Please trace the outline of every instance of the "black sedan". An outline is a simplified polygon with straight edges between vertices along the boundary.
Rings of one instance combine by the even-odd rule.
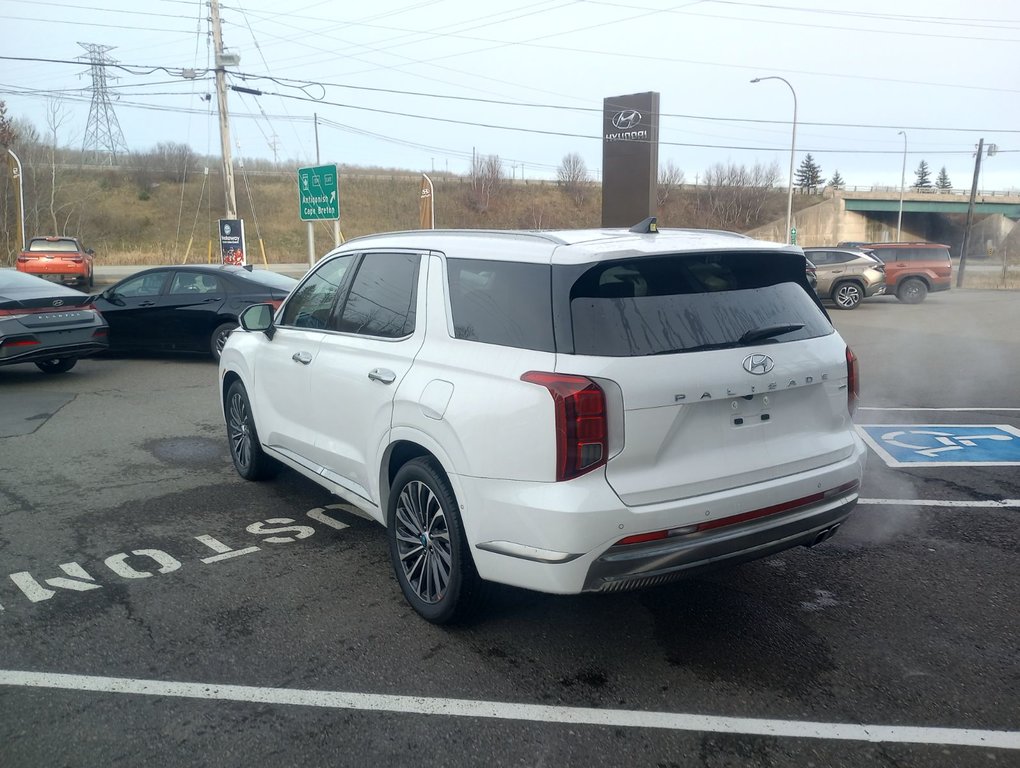
[[[95,304],[109,323],[111,349],[123,351],[173,351],[206,353],[218,359],[227,337],[238,325],[238,314],[251,304],[268,303],[279,306],[297,281],[292,278],[266,270],[224,265],[159,266],[139,272],[106,289],[95,298]]]
[[[0,269],[0,365],[33,363],[44,373],[64,373],[73,368],[79,358],[107,349],[107,324],[96,310],[87,294],[29,274],[9,269]]]

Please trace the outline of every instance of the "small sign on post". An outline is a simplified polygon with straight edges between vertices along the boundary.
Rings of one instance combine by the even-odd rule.
[[[797,243],[797,231],[796,227],[791,227],[790,234],[790,243],[796,245]]]
[[[220,219],[218,228],[220,245],[221,264],[243,266],[247,265],[243,219]]]

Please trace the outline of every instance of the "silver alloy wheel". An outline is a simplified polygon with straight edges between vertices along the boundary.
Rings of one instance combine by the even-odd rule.
[[[838,286],[834,299],[837,304],[842,308],[847,309],[851,309],[857,306],[861,300],[861,292],[859,287],[853,283],[843,283]]]
[[[229,410],[229,434],[231,450],[239,465],[246,468],[250,465],[252,458],[251,419],[244,397],[241,392],[237,391],[231,395]]]
[[[452,569],[452,547],[445,513],[441,503],[433,491],[423,482],[415,480],[408,483],[401,489],[395,511],[395,532],[397,549],[403,574],[408,584],[418,597],[425,603],[434,604],[443,599],[449,586]]]
[[[218,332],[214,342],[217,355],[221,354],[228,338],[233,329],[233,328]]]

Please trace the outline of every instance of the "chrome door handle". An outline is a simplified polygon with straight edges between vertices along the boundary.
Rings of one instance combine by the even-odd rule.
[[[388,385],[394,382],[396,378],[396,374],[388,369],[376,368],[368,373],[368,378]]]
[[[309,352],[296,352],[291,359],[302,364],[307,365],[312,361],[312,356]]]

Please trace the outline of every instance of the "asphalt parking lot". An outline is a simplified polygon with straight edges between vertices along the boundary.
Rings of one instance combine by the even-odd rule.
[[[43,376],[32,366],[0,367],[0,766],[111,765],[203,765],[896,766],[1020,765],[1020,448],[1020,292],[951,291],[910,307],[884,297],[831,317],[861,359],[862,397],[856,420],[872,446],[859,507],[838,535],[824,544],[652,590],[607,596],[556,597],[505,589],[476,623],[451,630],[430,626],[407,607],[391,574],[383,531],[290,471],[266,484],[245,483],[233,473],[216,398],[216,366],[200,358],[146,357],[88,359],[63,376]]]

